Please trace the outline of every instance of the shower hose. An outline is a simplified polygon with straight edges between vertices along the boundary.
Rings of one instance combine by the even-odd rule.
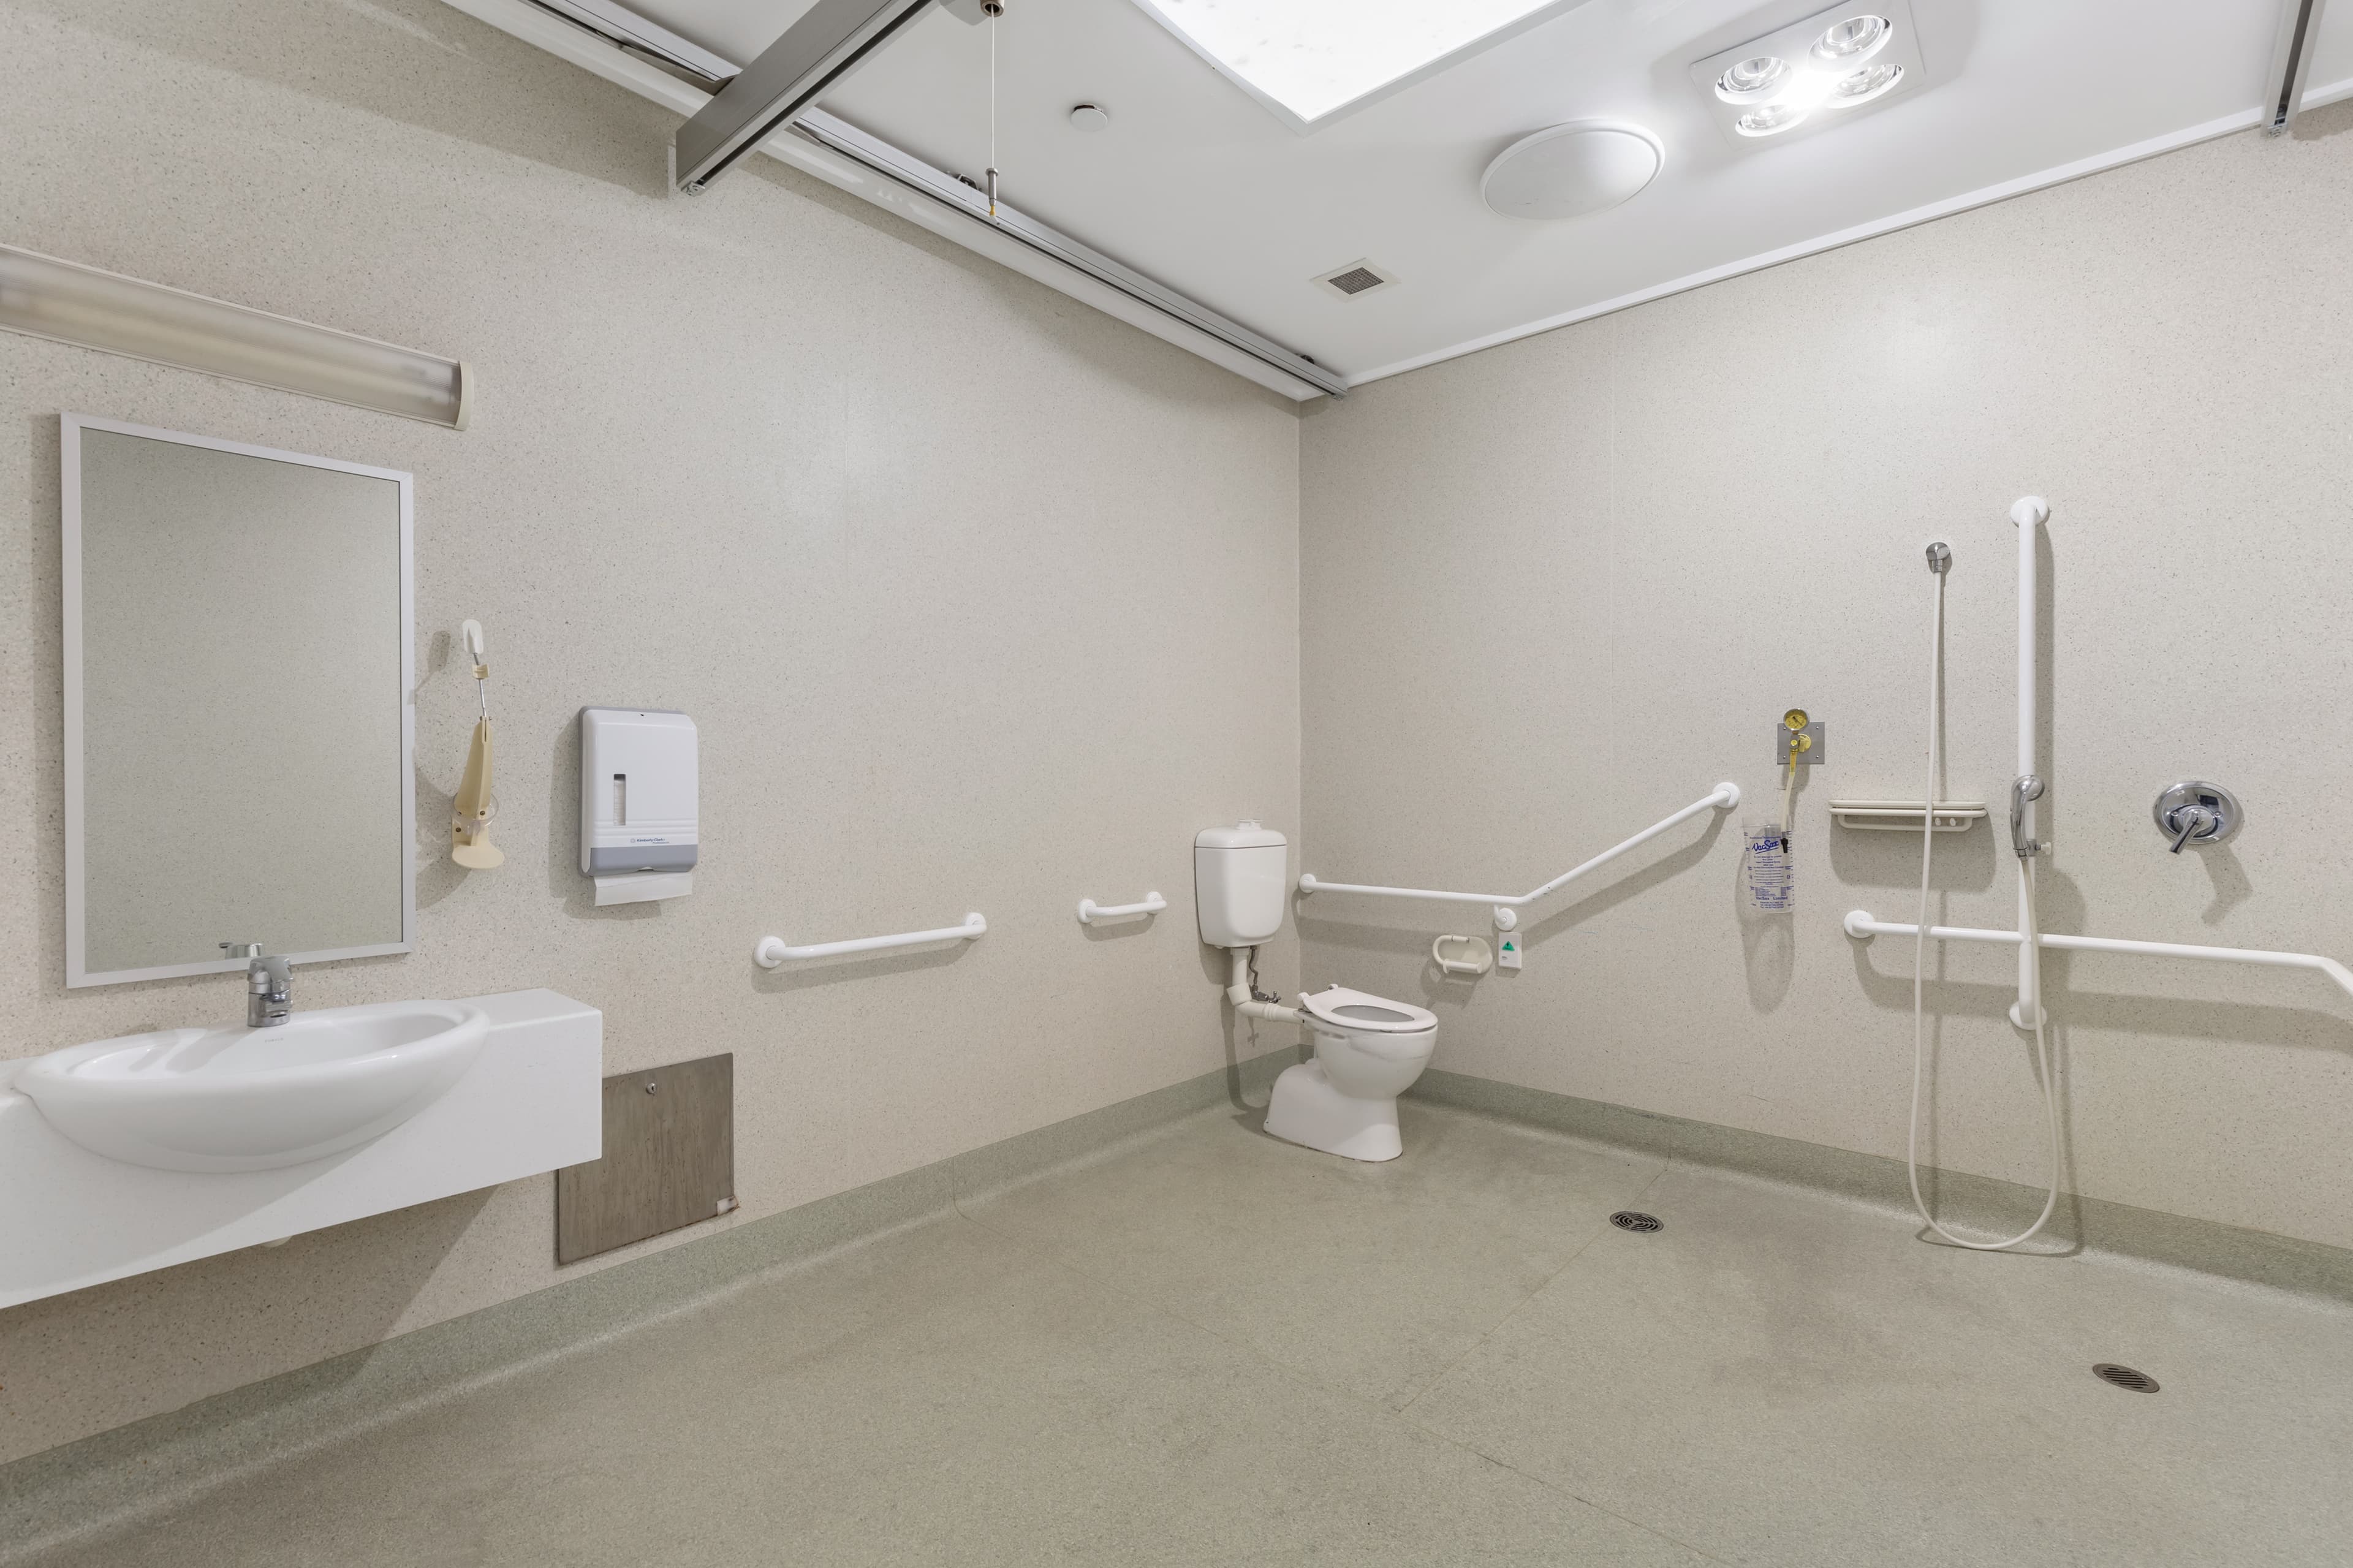
[[[1930,883],[1934,834],[1934,810],[1924,809],[1920,894],[1915,941],[1914,990],[1915,1054],[1907,1156],[1911,1196],[1921,1219],[1936,1236],[1963,1249],[1991,1251],[2014,1247],[2039,1235],[2054,1213],[2061,1180],[2061,1140],[2055,1092],[2042,1005],[2039,936],[2031,860],[2020,856],[2023,947],[2034,972],[2034,1040],[2049,1141],[2049,1192],[2041,1214],[2026,1230],[2000,1241],[1971,1241],[1947,1229],[1931,1215],[1921,1192],[1918,1153],[1926,1060],[1925,961],[1929,920]],[[1946,571],[1936,571],[1928,710],[1928,774],[1924,801],[1932,806],[1937,797]]]

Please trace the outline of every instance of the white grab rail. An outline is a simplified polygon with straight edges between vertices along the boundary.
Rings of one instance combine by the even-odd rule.
[[[1142,915],[1153,915],[1165,910],[1168,906],[1161,894],[1155,890],[1148,892],[1143,902],[1109,906],[1100,905],[1091,899],[1082,899],[1077,908],[1078,920],[1083,924],[1092,924],[1095,920]]]
[[[1742,795],[1736,783],[1721,783],[1707,795],[1526,894],[1514,896],[1324,882],[1310,874],[1302,874],[1298,885],[1302,893],[1337,892],[1493,905],[1499,930],[1514,929],[1517,908],[1532,903],[1709,808],[1728,810],[1737,806]]]
[[[2348,995],[2353,995],[2353,969],[2322,955],[2043,933],[2039,934],[2038,946],[2046,949],[2133,953],[2264,966],[2314,970],[2323,973]],[[1916,937],[1921,931],[1916,924],[1878,921],[1868,910],[1856,910],[1847,914],[1842,924],[1849,937],[1867,941],[1878,935]],[[2015,931],[1931,926],[1926,933],[1932,940],[2022,945],[2021,934]]]
[[[987,932],[988,925],[981,913],[969,912],[961,925],[927,931],[800,946],[789,945],[775,935],[763,938],[755,946],[754,959],[763,968],[776,968],[785,961],[819,958],[923,944],[951,940],[975,941]]]

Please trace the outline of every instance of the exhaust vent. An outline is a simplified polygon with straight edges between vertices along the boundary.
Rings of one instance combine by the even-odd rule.
[[[1332,272],[1317,277],[1312,282],[1339,298],[1352,299],[1397,281],[1396,277],[1367,259],[1360,259]]]

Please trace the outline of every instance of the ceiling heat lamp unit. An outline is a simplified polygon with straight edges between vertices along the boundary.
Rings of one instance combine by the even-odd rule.
[[[1694,64],[1690,76],[1710,104],[1718,126],[1734,144],[1746,150],[1770,143],[1796,132],[1832,125],[1864,108],[1917,89],[1925,73],[1915,28],[1905,0],[1868,0],[1861,6],[1840,6]]]

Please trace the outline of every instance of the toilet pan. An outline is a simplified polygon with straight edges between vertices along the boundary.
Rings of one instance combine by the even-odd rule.
[[[1287,1068],[1275,1082],[1264,1127],[1271,1135],[1317,1150],[1366,1162],[1392,1161],[1402,1153],[1396,1098],[1416,1080],[1432,1058],[1437,1020],[1427,1010],[1335,985],[1301,999],[1300,1009],[1316,1059]]]

